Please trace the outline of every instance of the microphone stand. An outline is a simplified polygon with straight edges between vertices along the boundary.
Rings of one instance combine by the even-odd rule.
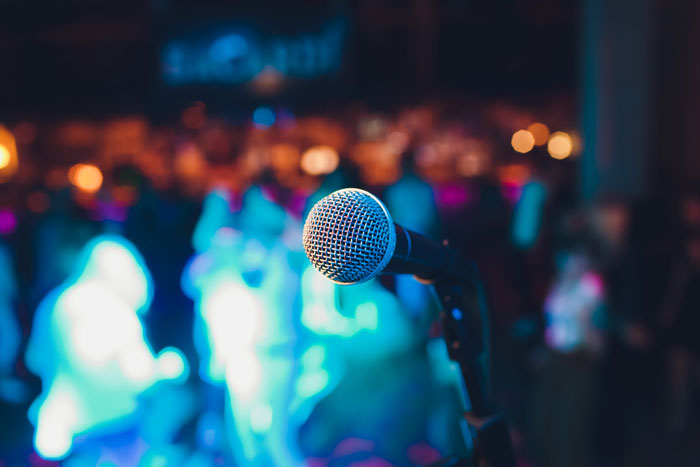
[[[515,467],[516,463],[507,424],[503,415],[495,408],[491,398],[488,343],[489,327],[485,296],[480,278],[476,266],[472,261],[460,264],[452,264],[449,269],[453,271],[460,270],[459,278],[437,278],[429,281],[416,277],[420,281],[431,285],[436,295],[441,308],[440,317],[449,358],[459,365],[463,383],[462,388],[466,393],[465,400],[470,401],[470,410],[463,415],[470,433],[463,434],[472,438],[465,440],[468,446],[473,443],[474,454],[472,459],[448,458],[439,461],[431,466],[498,467]]]

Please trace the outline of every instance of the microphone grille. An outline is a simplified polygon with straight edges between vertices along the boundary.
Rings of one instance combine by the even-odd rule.
[[[331,281],[341,284],[353,284],[367,281],[382,271],[393,255],[396,239],[394,224],[386,208],[374,195],[362,190],[350,188],[334,192],[320,200],[311,210],[305,222],[303,233],[303,244],[305,252],[313,266]]]

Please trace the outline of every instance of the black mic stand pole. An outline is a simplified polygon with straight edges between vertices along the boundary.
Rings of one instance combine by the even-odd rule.
[[[438,277],[429,281],[417,278],[422,282],[432,285],[441,307],[440,317],[449,358],[459,365],[467,400],[470,402],[470,409],[464,416],[469,428],[474,447],[474,459],[447,458],[431,465],[436,466],[458,466],[515,467],[516,463],[507,424],[503,415],[495,409],[491,397],[488,342],[489,334],[488,317],[484,292],[476,266],[473,262],[459,262],[460,264],[450,264],[445,270],[460,271],[460,279]],[[458,255],[450,255],[451,261],[457,262]]]

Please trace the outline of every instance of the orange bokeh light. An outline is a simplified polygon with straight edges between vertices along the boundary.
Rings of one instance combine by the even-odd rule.
[[[18,170],[18,156],[16,142],[14,135],[6,128],[2,125],[0,125],[0,183],[3,183],[9,180]]]
[[[511,142],[513,149],[517,152],[522,153],[526,153],[532,150],[535,144],[535,138],[531,132],[526,130],[521,129],[515,132],[512,137]]]
[[[337,151],[333,148],[329,146],[316,146],[310,148],[302,155],[300,163],[302,170],[311,175],[321,175],[333,172],[337,167],[339,163],[339,157]]]
[[[101,186],[103,182],[103,176],[99,168],[90,164],[76,164],[69,170],[69,179],[72,184],[81,190],[90,193],[96,192]]]
[[[0,169],[4,169],[5,168],[10,164],[11,160],[11,154],[7,147],[1,144],[0,145]]]
[[[549,153],[552,158],[560,160],[568,157],[571,155],[573,148],[573,143],[570,135],[564,132],[555,132],[550,137],[547,148]]]
[[[546,145],[550,134],[550,130],[544,123],[535,122],[528,126],[527,130],[532,134],[534,138],[534,142],[535,146],[541,146]]]

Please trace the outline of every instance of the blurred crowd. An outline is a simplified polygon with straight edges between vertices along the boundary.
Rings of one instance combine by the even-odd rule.
[[[396,222],[433,238],[443,238],[475,259],[484,277],[491,312],[493,368],[497,398],[508,416],[520,465],[694,465],[698,453],[696,314],[700,299],[700,193],[687,191],[677,200],[626,200],[609,193],[586,205],[577,202],[575,133],[567,155],[545,150],[549,135],[527,130],[533,141],[523,149],[513,132],[536,122],[527,112],[496,105],[481,110],[479,122],[435,106],[414,107],[389,116],[350,106],[343,117],[296,117],[283,110],[259,107],[242,124],[236,115],[213,120],[199,101],[184,110],[177,125],[152,125],[138,116],[100,123],[75,121],[43,126],[22,121],[12,127],[14,168],[0,194],[5,206],[0,213],[0,410],[0,465],[44,465],[45,459],[92,465],[415,465],[471,450],[458,425],[467,402],[461,399],[454,365],[447,359],[429,289],[408,277],[384,277],[360,286],[342,287],[326,281],[310,267],[301,247],[301,230],[306,213],[317,200],[339,188],[367,187],[384,201]]]

